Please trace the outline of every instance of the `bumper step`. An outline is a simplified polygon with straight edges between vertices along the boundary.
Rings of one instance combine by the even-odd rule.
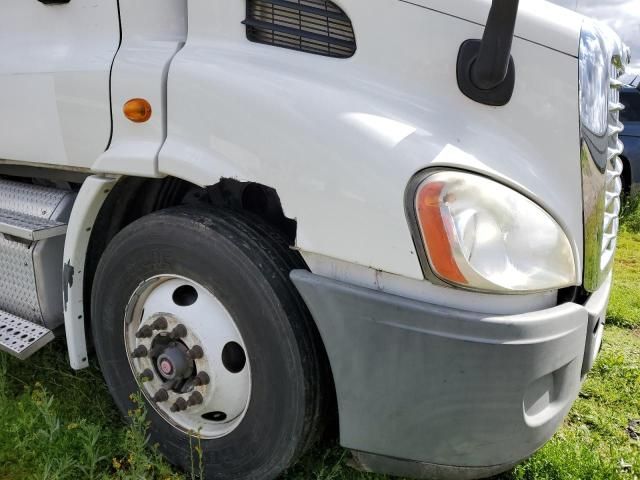
[[[14,237],[30,241],[36,241],[58,236],[65,234],[68,226],[64,223],[4,209],[0,209],[0,233]]]
[[[4,351],[21,360],[24,360],[54,339],[54,335],[52,331],[46,328],[3,311],[0,311],[0,351]]]

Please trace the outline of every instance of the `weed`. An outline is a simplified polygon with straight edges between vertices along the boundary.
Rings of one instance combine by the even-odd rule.
[[[191,464],[190,466],[191,480],[204,480],[205,478],[204,470],[203,451],[201,442],[201,438],[200,431],[196,432],[191,432],[189,435],[190,459]],[[198,461],[198,469],[196,470],[195,466],[194,453],[197,457]],[[194,438],[196,442],[194,446]]]
[[[112,464],[116,469],[112,477],[121,480],[158,479],[181,478],[173,473],[163,460],[156,445],[149,446],[148,427],[146,405],[141,393],[131,395],[131,399],[135,407],[128,412],[129,426],[125,431],[124,440],[124,449],[127,454],[119,459],[113,457]]]
[[[632,233],[640,233],[640,195],[633,195],[626,199],[623,206],[620,217],[620,222],[623,230]]]
[[[614,288],[611,295],[607,316],[608,323],[614,325],[627,328],[635,328],[640,327],[640,235],[623,231],[618,238],[618,247],[614,269]]]
[[[100,471],[100,466],[104,464],[108,457],[102,453],[99,444],[101,437],[100,426],[83,423],[82,426],[78,425],[70,425],[70,431],[78,427],[78,434],[83,450],[84,464],[77,466],[82,472],[84,478],[91,479],[96,478]]]

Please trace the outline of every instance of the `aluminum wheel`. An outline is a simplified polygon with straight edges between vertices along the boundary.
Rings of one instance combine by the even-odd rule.
[[[126,309],[124,334],[126,350],[130,365],[142,391],[155,410],[173,426],[187,433],[196,433],[203,439],[219,438],[229,434],[240,424],[248,408],[251,392],[251,372],[245,344],[231,315],[214,294],[194,281],[174,275],[160,275],[144,281],[133,294]]]

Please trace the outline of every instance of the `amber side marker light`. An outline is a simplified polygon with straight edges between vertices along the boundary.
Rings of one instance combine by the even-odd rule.
[[[123,112],[126,118],[135,123],[142,123],[148,121],[152,115],[152,108],[150,104],[147,100],[139,98],[135,98],[126,102],[123,107]]]
[[[443,182],[434,182],[421,186],[417,198],[417,213],[423,239],[426,247],[430,262],[436,274],[442,278],[460,284],[467,284],[467,280],[461,272],[454,259],[447,233],[446,222],[441,213],[441,196],[444,186]]]

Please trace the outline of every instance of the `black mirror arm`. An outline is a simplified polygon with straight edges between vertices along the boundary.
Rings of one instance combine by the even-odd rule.
[[[493,0],[487,21],[482,40],[468,40],[461,45],[458,57],[458,82],[461,90],[465,95],[474,100],[487,105],[500,106],[508,103],[512,95],[515,82],[515,68],[511,54],[511,50],[518,10],[519,0]]]
[[[471,79],[477,87],[486,90],[494,88],[504,81],[507,75],[511,56],[511,50],[518,9],[518,0],[494,0],[491,7],[481,44],[476,60],[471,68]]]

